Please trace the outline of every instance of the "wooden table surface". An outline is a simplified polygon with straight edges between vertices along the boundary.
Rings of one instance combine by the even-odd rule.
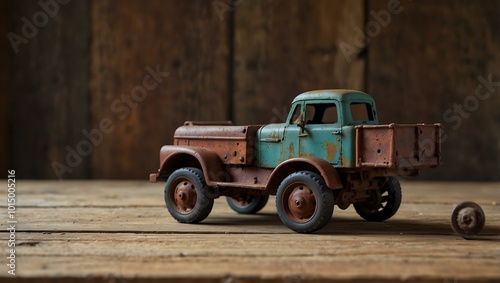
[[[178,224],[168,213],[163,202],[163,185],[136,181],[18,181],[16,189],[17,211],[16,252],[16,276],[8,275],[6,264],[2,265],[1,283],[13,278],[25,282],[35,279],[47,282],[165,282],[250,282],[261,279],[267,282],[328,282],[393,281],[473,282],[482,281],[500,282],[500,183],[455,183],[403,182],[403,204],[394,218],[382,223],[369,223],[357,216],[353,208],[341,210],[336,207],[332,221],[318,233],[307,235],[294,233],[283,225],[275,213],[274,196],[260,214],[248,216],[239,215],[232,211],[223,198],[216,200],[212,214],[200,224]],[[486,215],[486,225],[477,240],[464,240],[452,232],[449,219],[454,205],[465,200],[475,201],[482,206]],[[8,253],[7,195],[5,189],[0,199],[1,256],[5,264]]]

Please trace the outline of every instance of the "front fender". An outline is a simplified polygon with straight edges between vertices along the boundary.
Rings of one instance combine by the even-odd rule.
[[[333,189],[341,189],[343,186],[340,177],[335,169],[331,164],[324,160],[316,157],[302,157],[296,158],[289,159],[279,164],[274,170],[270,177],[270,181],[268,183],[267,190],[275,191],[283,179],[289,175],[295,172],[302,171],[314,171],[321,175],[325,182],[328,188]]]

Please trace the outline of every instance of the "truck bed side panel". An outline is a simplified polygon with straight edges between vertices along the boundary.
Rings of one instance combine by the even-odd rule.
[[[384,125],[368,126],[364,125],[356,127],[356,167],[402,168],[409,168],[416,169],[430,167],[435,167],[441,163],[440,128],[440,124],[423,124],[405,125],[392,124]]]
[[[193,146],[207,148],[212,150],[217,153],[224,164],[230,164],[249,165],[253,163],[255,155],[255,144],[256,132],[262,126],[234,126],[212,125],[205,126],[187,125],[178,128],[174,135],[174,145],[185,146]]]

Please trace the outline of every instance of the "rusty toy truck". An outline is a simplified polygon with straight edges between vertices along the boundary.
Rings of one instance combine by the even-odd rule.
[[[241,214],[255,214],[265,206],[270,195],[276,195],[276,207],[279,217],[285,225],[296,232],[309,233],[323,228],[331,219],[335,204],[341,209],[347,209],[352,203],[358,215],[369,221],[384,221],[396,214],[401,202],[401,188],[396,176],[416,176],[421,168],[437,167],[441,162],[440,124],[395,124],[379,125],[374,100],[367,93],[351,90],[320,90],[302,93],[293,100],[291,110],[285,122],[265,125],[236,126],[229,122],[187,122],[176,130],[174,136],[174,145],[163,146],[160,151],[160,165],[158,171],[150,175],[150,181],[166,180],[164,196],[167,209],[176,220],[183,223],[196,223],[205,219],[212,210],[214,198],[225,196],[231,208]]]

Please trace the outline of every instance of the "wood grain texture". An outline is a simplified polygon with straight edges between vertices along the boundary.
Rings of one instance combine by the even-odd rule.
[[[357,216],[353,209],[335,211],[332,221],[318,233],[307,235],[294,233],[281,223],[274,209],[274,199],[257,215],[238,215],[230,209],[223,199],[218,199],[210,216],[200,224],[194,225],[179,224],[168,215],[162,199],[162,185],[143,182],[107,181],[67,181],[61,182],[20,181],[18,185],[18,223],[16,253],[18,265],[17,281],[27,282],[31,280],[57,282],[83,282],[92,279],[98,282],[199,282],[254,282],[259,279],[268,282],[395,282],[403,280],[407,282],[494,282],[500,280],[500,245],[500,214],[498,208],[500,201],[500,183],[461,183],[403,182],[403,203],[397,215],[391,220],[381,223],[368,223]],[[486,228],[481,232],[482,240],[467,241],[453,234],[449,225],[449,217],[454,204],[464,200],[472,200],[480,203],[486,214]],[[6,230],[6,214],[0,214],[0,231]],[[5,209],[5,196],[0,196],[0,208]],[[0,240],[5,241],[9,234],[1,231]],[[0,274],[3,283],[10,278]]]
[[[83,137],[80,131],[88,126],[88,112],[89,22],[87,1],[72,1],[65,5],[60,5],[58,11],[53,17],[47,16],[46,24],[37,28],[38,32],[24,44],[19,45],[19,54],[9,50],[10,97],[12,101],[11,118],[12,123],[11,150],[13,158],[13,167],[17,169],[17,178],[54,178],[56,174],[51,166],[52,162],[64,163],[67,155],[66,146],[74,148]],[[43,13],[42,8],[34,1],[9,1],[9,20],[13,32],[21,36],[23,35],[24,18],[33,23],[34,13]],[[64,178],[85,178],[89,176],[87,159],[83,158]]]
[[[350,88],[364,90],[364,58],[354,57],[349,64],[339,46],[342,42],[353,44],[352,28],[363,24],[363,1],[276,1],[262,0],[243,2],[235,8],[234,17],[234,73],[233,77],[234,91],[234,119],[239,124],[281,122],[286,118],[292,99],[301,92],[318,89],[337,88]]]
[[[139,1],[123,1],[119,6],[113,1],[92,1],[92,32],[91,101],[92,129],[98,129],[102,119],[108,118],[113,122],[114,130],[104,136],[102,143],[95,147],[92,156],[92,178],[130,178],[143,179],[158,168],[158,153],[162,145],[171,143],[174,130],[186,120],[224,120],[228,118],[227,104],[229,92],[227,87],[228,67],[228,26],[226,22],[221,22],[210,2],[158,1],[144,3]],[[169,74],[143,95],[135,95],[141,99],[132,98],[133,93],[143,85],[143,79],[148,75],[147,66]],[[131,103],[124,102],[127,96],[131,97]]]
[[[444,141],[442,145],[444,166],[437,169],[423,172],[422,178],[464,180],[500,180],[500,146],[498,142],[500,138],[500,98],[498,84],[489,90],[481,83],[480,77],[487,79],[491,75],[494,82],[500,81],[500,57],[498,53],[500,42],[498,35],[500,28],[500,21],[498,14],[500,2],[475,3],[468,1],[421,1],[415,2],[401,1],[402,12],[392,16],[390,23],[380,29],[380,33],[372,38],[368,48],[368,92],[375,97],[382,122],[442,122],[445,132]],[[376,13],[386,8],[388,1],[368,1],[368,9]],[[481,85],[480,96],[488,98],[479,99],[476,90]],[[372,21],[376,18],[372,16],[368,19]]]

